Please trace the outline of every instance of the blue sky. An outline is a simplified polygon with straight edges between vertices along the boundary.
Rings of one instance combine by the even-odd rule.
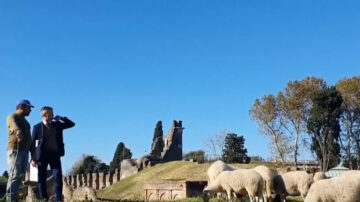
[[[244,136],[249,154],[269,157],[267,140],[259,135],[257,125],[249,116],[249,110],[255,99],[268,94],[274,94],[283,89],[289,80],[300,80],[307,76],[323,77],[329,84],[334,84],[340,79],[359,75],[360,49],[360,4],[355,1],[185,1],[93,1],[9,1],[0,3],[0,124],[0,173],[7,169],[6,158],[7,133],[5,116],[15,111],[15,105],[21,99],[28,99],[36,106],[28,119],[32,126],[41,120],[40,107],[46,105],[54,106],[55,114],[69,116],[77,125],[65,132],[66,156],[62,159],[64,172],[68,171],[82,153],[95,155],[107,164],[111,161],[117,144],[121,141],[132,151],[134,157],[140,157],[149,151],[156,122],[162,119],[166,135],[173,119],[183,120],[184,131],[183,138],[184,152],[204,149],[204,141],[211,135],[227,130]]]

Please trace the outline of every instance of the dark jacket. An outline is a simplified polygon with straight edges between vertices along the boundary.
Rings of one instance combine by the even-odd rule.
[[[35,149],[31,152],[31,157],[33,161],[39,161],[40,158],[44,151],[43,142],[44,124],[45,123],[41,122],[35,125],[34,125],[32,133],[32,144]],[[63,139],[63,130],[72,127],[76,124],[66,117],[63,117],[61,121],[52,121],[52,124],[54,124],[57,132],[56,133],[57,142],[59,151],[58,155],[60,156],[64,156],[65,154],[64,144]],[[38,141],[38,145],[36,148],[35,145],[37,139]]]

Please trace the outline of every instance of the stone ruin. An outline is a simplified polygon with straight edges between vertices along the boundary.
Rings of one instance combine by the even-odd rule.
[[[177,181],[167,180],[165,181],[157,182],[145,184],[143,188],[145,193],[144,193],[146,201],[166,201],[179,200],[187,198],[194,197],[193,198],[202,196],[203,190],[207,184],[207,181],[197,181],[179,180]]]
[[[159,159],[162,163],[167,162],[179,160],[182,160],[182,133],[184,128],[182,126],[182,122],[181,120],[178,122],[174,120],[172,126],[169,131],[168,135],[163,137],[158,137],[153,141],[152,148],[151,152],[149,156],[155,158]],[[162,128],[162,123],[163,122],[159,121],[159,124]]]
[[[97,197],[95,189],[97,189],[101,186],[101,182],[105,180],[106,174],[100,173],[93,173],[95,174],[89,173],[91,174],[81,174],[73,176],[63,177],[63,197],[64,201],[68,202],[77,201],[97,201]],[[39,196],[38,183],[30,180],[29,176],[29,172],[27,172],[25,177],[24,186],[21,187],[20,192],[21,197],[22,201],[31,202],[35,201],[39,201]],[[50,174],[46,181],[47,187],[47,192],[52,202],[55,196],[55,178]],[[99,178],[104,177],[103,180]],[[111,183],[113,180],[111,178]]]
[[[138,172],[150,166],[155,165],[159,163],[163,163],[173,161],[182,160],[182,134],[184,129],[182,126],[182,121],[180,120],[178,121],[174,120],[172,125],[168,133],[168,135],[164,136],[160,135],[153,140],[151,151],[150,153],[138,159],[139,160],[129,159],[123,160],[121,163],[121,179],[122,179]],[[156,126],[162,129],[162,123],[160,120]]]

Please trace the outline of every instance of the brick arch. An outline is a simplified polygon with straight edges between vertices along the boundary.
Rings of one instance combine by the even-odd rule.
[[[165,192],[161,193],[161,194],[159,198],[161,200],[167,200],[167,198],[168,198],[166,193]]]
[[[177,194],[175,194],[172,199],[173,200],[177,200],[182,198]]]
[[[146,195],[145,198],[147,200],[158,200],[158,192],[155,190],[149,190]]]

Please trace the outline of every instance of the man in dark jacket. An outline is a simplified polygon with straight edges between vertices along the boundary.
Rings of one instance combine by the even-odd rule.
[[[32,143],[35,147],[35,150],[31,153],[32,159],[32,166],[38,166],[38,176],[39,194],[41,200],[49,200],[47,193],[46,181],[47,175],[47,167],[49,164],[55,179],[55,201],[62,201],[62,173],[61,162],[60,158],[64,156],[65,152],[63,140],[63,130],[72,127],[76,124],[70,120],[66,117],[57,116],[53,117],[53,111],[52,107],[46,106],[41,108],[42,122],[38,123],[33,127],[32,138]]]

